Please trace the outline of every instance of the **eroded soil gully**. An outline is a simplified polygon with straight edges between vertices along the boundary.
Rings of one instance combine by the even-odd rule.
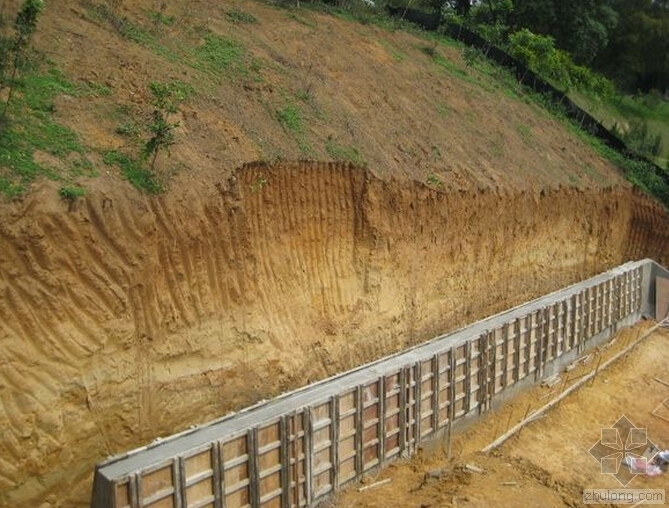
[[[206,195],[180,198],[132,198],[121,194],[91,193],[69,210],[49,192],[37,193],[2,212],[0,274],[0,504],[11,506],[69,506],[87,504],[93,465],[102,458],[221,415],[233,409],[344,370],[587,277],[632,258],[651,257],[662,263],[669,262],[669,217],[663,208],[625,188],[504,193],[492,191],[445,193],[421,185],[379,180],[363,169],[344,164],[305,163],[246,166]]]

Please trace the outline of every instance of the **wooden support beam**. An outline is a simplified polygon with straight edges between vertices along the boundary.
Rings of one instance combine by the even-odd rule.
[[[386,434],[385,429],[386,407],[386,376],[382,375],[379,380],[379,386],[377,391],[378,395],[378,408],[379,420],[378,429],[379,451],[378,456],[381,464],[385,463],[385,440]]]
[[[330,402],[331,430],[331,460],[332,464],[331,477],[331,482],[334,488],[339,489],[339,463],[338,454],[339,434],[340,412],[339,395],[334,395]]]
[[[304,466],[305,476],[305,493],[307,506],[311,506],[314,497],[313,486],[312,462],[313,452],[313,437],[311,411],[311,406],[306,406],[303,413],[304,443],[304,457],[305,462]]]
[[[439,354],[434,354],[431,360],[431,366],[433,374],[432,383],[432,402],[431,404],[433,413],[432,414],[432,427],[435,434],[439,428],[439,395],[440,389]]]
[[[510,323],[505,323],[502,327],[502,364],[501,389],[507,388],[508,383],[508,368],[509,346],[509,335],[508,330],[510,326]]]
[[[247,434],[247,446],[249,466],[249,495],[252,508],[260,508],[260,484],[258,458],[258,431],[257,427],[252,427]]]
[[[531,325],[526,327],[526,335],[524,343],[525,346],[524,351],[524,362],[523,364],[524,368],[523,377],[527,376],[530,372],[531,362],[531,352],[532,340]],[[532,314],[525,319],[528,320],[532,320]],[[538,342],[536,335],[536,330],[535,333],[535,338]]]
[[[449,426],[452,426],[452,424],[455,419],[456,409],[455,411],[456,399],[456,355],[456,348],[455,346],[450,349],[449,366]]]
[[[407,414],[408,410],[407,391],[408,391],[407,384],[407,378],[408,368],[402,368],[399,372],[400,383],[399,402],[399,425],[400,429],[399,440],[400,456],[407,450]]]
[[[282,493],[281,494],[281,504],[282,508],[290,508],[290,462],[288,442],[289,440],[289,427],[288,420],[289,416],[283,415],[279,422],[280,455],[281,469],[280,477]]]
[[[520,361],[520,346],[521,342],[520,331],[521,327],[520,322],[520,318],[516,318],[514,325],[514,371],[513,376],[514,384],[518,382],[521,377],[520,374],[520,370],[521,366]]]
[[[186,491],[186,474],[185,461],[184,457],[178,456],[173,459],[174,482],[175,490],[174,494],[175,500],[175,508],[180,508],[187,506]]]
[[[413,368],[415,385],[414,386],[414,417],[413,444],[411,452],[413,453],[416,449],[418,444],[421,440],[422,404],[422,366],[420,360],[415,363]]]
[[[132,475],[129,482],[130,500],[131,508],[138,508],[140,507],[139,503],[141,487],[141,473],[137,473]]]
[[[215,441],[212,448],[212,459],[214,498],[214,508],[226,508],[225,497],[225,482],[223,465],[223,461],[221,456],[222,452],[221,441]]]
[[[496,334],[494,330],[488,333],[488,337],[489,355],[488,354],[489,367],[487,370],[489,380],[488,385],[486,405],[486,411],[490,410],[492,406],[492,399],[494,396],[496,391],[497,369],[497,349]]]
[[[465,413],[469,412],[471,408],[470,406],[471,388],[471,339],[464,343],[465,349],[465,354],[464,373],[465,377],[464,382],[464,407]]]
[[[544,351],[545,346],[547,350],[547,337],[544,318],[545,316],[542,309],[535,314],[536,318],[535,328],[536,350],[534,361],[535,361],[535,382],[541,379],[543,371]]]

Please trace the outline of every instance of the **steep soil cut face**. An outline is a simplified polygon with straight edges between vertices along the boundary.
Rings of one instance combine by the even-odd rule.
[[[633,256],[669,262],[668,215],[662,208],[626,188],[507,193],[488,191],[446,193],[418,184],[379,180],[366,170],[348,164],[308,163],[245,166],[206,193],[184,190],[180,199],[130,197],[118,189],[91,193],[68,210],[48,185],[1,211],[0,234],[3,250],[0,268],[0,505],[12,506],[79,506],[88,503],[93,465],[102,458],[221,415],[226,412],[382,356],[607,269]]]

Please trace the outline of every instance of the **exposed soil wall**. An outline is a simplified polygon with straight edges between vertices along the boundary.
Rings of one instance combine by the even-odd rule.
[[[379,180],[366,170],[348,165],[304,162],[246,166],[205,194],[184,190],[181,198],[132,198],[119,191],[93,192],[70,208],[46,188],[3,210],[0,219],[0,430],[0,506],[69,506],[88,503],[92,466],[99,459],[280,392],[371,360],[604,270],[630,258],[651,257],[669,263],[669,216],[665,210],[627,188],[580,190],[565,188],[534,193],[482,191],[448,193],[415,184]]]

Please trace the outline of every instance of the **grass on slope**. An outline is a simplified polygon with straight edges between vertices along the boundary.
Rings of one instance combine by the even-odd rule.
[[[105,87],[76,87],[50,65],[46,64],[29,72],[19,79],[0,132],[0,193],[9,196],[20,195],[32,181],[41,176],[63,182],[64,188],[70,189],[72,194],[77,194],[75,181],[79,176],[94,176],[93,167],[87,155],[87,150],[75,132],[55,121],[53,116],[55,98],[63,94],[73,98],[87,94],[107,94]]]
[[[53,114],[55,97],[65,95],[74,100],[85,95],[109,95],[109,89],[99,85],[74,86],[50,64],[42,64],[20,79],[18,91],[8,113],[8,121],[0,133],[0,193],[11,196],[19,194],[35,179],[41,176],[64,182],[61,195],[75,199],[81,194],[76,182],[78,177],[95,175],[87,149],[73,131],[57,123]],[[145,27],[118,16],[104,6],[89,4],[88,16],[104,23],[126,40],[149,49],[168,64],[182,63],[197,72],[191,80],[194,94],[211,92],[220,82],[240,80],[262,81],[261,70],[268,63],[252,57],[249,51],[233,37],[220,35],[205,27],[186,28],[196,31],[201,42],[197,45],[182,43],[178,37],[162,38],[161,31],[164,26],[178,27],[178,20],[161,12],[146,12]],[[520,86],[510,72],[486,60],[480,53],[441,35],[423,32],[408,24],[366,8],[353,13],[348,11],[315,4],[307,4],[308,8],[325,10],[331,14],[364,24],[370,23],[389,31],[408,30],[424,40],[417,48],[427,55],[441,71],[453,77],[479,86],[488,93],[501,93],[516,100],[538,102],[558,117],[564,118],[560,111]],[[669,206],[669,185],[642,163],[628,160],[574,127],[573,133],[584,138],[602,155],[622,167],[630,180]],[[301,152],[312,157],[316,153],[304,135],[309,129],[310,112],[307,107],[300,106],[300,96],[284,96],[284,100],[274,109],[276,125],[294,138]],[[137,162],[136,154],[112,150],[102,153],[104,163],[120,168],[120,173],[137,188],[153,193],[161,192],[164,188],[157,176]],[[641,117],[659,126],[668,126],[663,130],[669,138],[669,104],[665,101],[640,106],[636,101],[622,100],[605,110],[622,118]],[[335,159],[364,164],[365,157],[357,147],[338,143],[330,136],[322,145],[327,154]],[[256,23],[255,17],[241,10],[230,10],[225,12],[228,20],[238,26]],[[440,46],[457,47],[462,51],[465,67],[447,59],[437,50]],[[117,129],[117,134],[129,129],[136,138],[142,123],[131,118]],[[308,23],[307,16],[290,8],[287,13],[298,21]],[[394,61],[400,66],[406,56],[395,50],[392,54]],[[523,125],[517,127],[521,135],[527,134]],[[484,75],[491,79],[480,79]]]

